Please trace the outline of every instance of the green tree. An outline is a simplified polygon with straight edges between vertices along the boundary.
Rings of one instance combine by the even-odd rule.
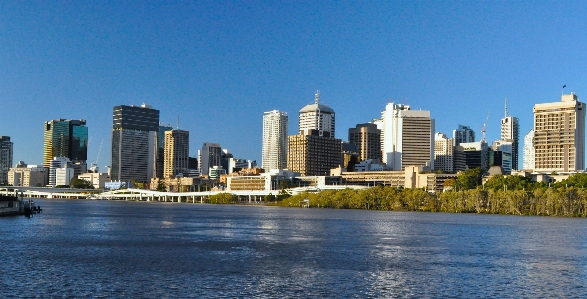
[[[69,185],[71,188],[80,189],[94,189],[93,185],[88,181],[75,177],[70,180]]]
[[[481,184],[482,180],[482,173],[480,168],[474,168],[472,169],[468,169],[462,172],[458,175],[456,180],[455,187],[458,190],[462,190],[475,189]]]
[[[165,181],[161,180],[162,179],[157,179],[157,185],[156,190],[160,192],[165,192],[166,190],[166,186]]]

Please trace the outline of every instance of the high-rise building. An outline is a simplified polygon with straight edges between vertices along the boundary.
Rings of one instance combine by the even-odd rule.
[[[326,105],[320,103],[320,94],[318,90],[315,95],[315,99],[314,103],[308,105],[302,108],[299,112],[299,131],[308,129],[326,132],[330,132],[329,136],[333,138],[335,137],[335,113],[333,109]]]
[[[454,130],[453,131],[453,141],[455,146],[459,145],[463,143],[475,142],[475,132],[468,126],[464,126],[459,124],[458,129]]]
[[[490,165],[490,157],[489,148],[488,144],[484,141],[477,141],[479,142],[461,143],[458,148],[459,150],[462,148],[464,154],[466,167],[467,169],[480,168],[482,173],[486,173],[489,169]]]
[[[561,95],[561,102],[546,103],[534,105],[534,138],[533,142],[535,151],[535,171],[540,172],[568,172],[581,171],[585,170],[585,104],[579,101],[575,93]]]
[[[272,169],[285,169],[287,165],[288,135],[288,116],[286,112],[282,112],[274,109],[273,111],[265,112],[263,118],[262,155],[262,168],[268,172]]]
[[[155,167],[157,152],[156,146],[157,142],[157,135],[159,128],[159,110],[154,109],[149,105],[144,104],[140,106],[130,106],[122,105],[114,107],[113,112],[112,146],[111,157],[111,179],[114,181],[120,181],[127,182],[133,180],[140,182],[149,182],[156,174]]]
[[[534,130],[532,129],[525,135],[524,139],[523,158],[523,169],[526,170],[533,170],[535,167],[535,154],[533,142],[534,136]]]
[[[298,172],[303,176],[321,176],[328,175],[331,169],[341,166],[341,159],[342,155],[341,140],[330,137],[330,132],[310,129],[300,130],[298,135],[289,136],[289,145],[287,165],[289,170],[294,172]]]
[[[434,155],[434,169],[449,173],[453,172],[453,139],[448,137],[444,134],[439,132],[435,134]]]
[[[289,136],[287,167],[290,171],[299,172],[304,176],[321,175],[328,175],[331,169],[341,166],[342,151],[341,140],[334,138],[335,130],[335,111],[328,106],[321,104],[319,90],[315,95],[315,103],[304,106],[299,112],[299,135]]]
[[[367,123],[363,124],[357,124],[355,128],[349,128],[348,139],[349,143],[356,145],[360,153],[360,158],[362,161],[370,159],[382,160],[381,143],[381,130],[377,128],[377,125],[372,123]]]
[[[54,157],[51,161],[49,167],[49,180],[48,185],[55,187],[55,186],[60,185],[64,186],[65,185],[69,185],[69,181],[67,178],[71,179],[74,175],[74,170],[72,165],[72,161],[67,157]],[[60,169],[66,169],[61,173],[57,172]]]
[[[383,162],[385,162],[389,170],[402,170],[407,166],[422,166],[430,169],[434,169],[434,120],[430,116],[430,111],[420,110],[410,110],[409,106],[401,104],[389,103],[386,106],[386,110],[382,112],[384,141],[383,148]]]
[[[505,113],[505,117],[501,119],[501,140],[507,142],[511,142],[511,147],[512,169],[517,171],[518,167],[519,139],[519,119],[516,117],[510,116],[507,109],[507,98],[506,100]]]
[[[44,140],[43,165],[48,168],[54,157],[67,157],[74,163],[79,163],[86,164],[87,158],[88,136],[88,130],[85,120],[74,120],[56,119],[44,123]]]
[[[157,138],[157,154],[155,167],[156,177],[159,178],[164,178],[164,162],[165,140],[165,132],[173,130],[172,124],[164,124],[160,123],[159,126]]]
[[[222,149],[220,144],[214,143],[204,142],[200,151],[198,160],[200,165],[200,173],[204,175],[209,175],[211,168],[215,166],[221,166]]]
[[[490,154],[490,159],[489,166],[500,166],[505,174],[510,174],[513,168],[513,142],[509,141],[500,140],[494,142],[491,149]]]
[[[8,173],[12,165],[13,161],[13,144],[10,140],[10,136],[0,136],[0,185],[8,185]]]
[[[177,130],[165,131],[164,164],[163,178],[172,178],[182,173],[188,169],[189,157],[189,133],[188,131],[176,129]]]

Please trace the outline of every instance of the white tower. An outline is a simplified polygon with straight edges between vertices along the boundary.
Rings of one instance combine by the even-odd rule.
[[[320,103],[320,95],[319,91],[316,91],[314,103],[306,106],[302,108],[299,112],[299,130],[298,132],[306,129],[310,129],[317,130],[330,133],[330,137],[335,137],[335,112],[328,106]]]
[[[274,109],[273,111],[265,112],[263,118],[262,154],[262,167],[267,173],[272,169],[285,169],[287,166],[288,140],[288,116],[286,112],[282,112]]]

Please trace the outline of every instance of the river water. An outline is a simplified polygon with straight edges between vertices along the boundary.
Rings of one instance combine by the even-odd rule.
[[[65,200],[38,200],[44,212],[33,217],[0,217],[1,298],[40,298],[310,298],[587,298],[587,219],[488,215],[365,211],[359,210],[299,209],[274,207],[143,202]]]

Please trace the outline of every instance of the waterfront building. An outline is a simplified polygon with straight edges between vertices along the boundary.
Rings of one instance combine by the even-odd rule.
[[[140,106],[130,106],[122,105],[114,107],[113,112],[112,144],[111,157],[111,180],[127,182],[133,180],[140,182],[149,182],[156,174],[155,166],[157,154],[157,135],[159,128],[159,110],[154,109],[149,105],[143,104]]]
[[[157,155],[155,167],[156,177],[159,178],[163,178],[164,174],[165,161],[165,132],[173,130],[172,124],[164,124],[160,123],[158,128],[157,141]]]
[[[538,172],[562,172],[585,171],[585,104],[579,101],[575,93],[570,94],[563,94],[560,102],[538,104],[534,105],[534,137],[533,142],[535,153],[535,166],[534,170]]]
[[[420,110],[411,110],[408,105],[388,103],[385,110],[382,113],[384,141],[383,150],[383,160],[386,164],[388,169],[393,170],[401,170],[408,166],[422,166],[428,169],[434,169],[434,120],[430,116],[430,111]]]
[[[19,161],[16,166],[8,171],[8,184],[14,186],[37,187],[42,187],[46,186],[48,179],[48,169],[40,165],[28,165],[22,161]]]
[[[453,155],[454,142],[453,138],[449,138],[444,134],[437,132],[434,138],[435,142],[434,147],[434,170],[442,170],[443,172],[452,173],[453,171],[453,162],[454,164]]]
[[[12,165],[13,161],[13,144],[10,140],[10,136],[0,136],[0,186],[8,184],[8,173]]]
[[[505,174],[510,174],[513,169],[513,142],[500,140],[494,142],[490,151],[490,159],[489,166],[499,166]]]
[[[87,181],[88,182],[96,189],[104,189],[105,187],[106,182],[110,182],[110,178],[107,173],[96,173],[93,172],[89,173],[85,173],[78,176],[78,179]]]
[[[288,116],[286,112],[275,110],[271,111],[265,112],[263,118],[262,152],[262,168],[269,172],[272,169],[283,169],[287,167],[288,134]]]
[[[463,143],[475,142],[475,132],[468,126],[464,126],[459,124],[457,129],[453,130],[453,141],[455,146],[459,145]]]
[[[85,120],[72,120],[58,119],[44,122],[44,136],[43,165],[49,169],[52,160],[56,157],[66,157],[70,159],[72,163],[80,165],[87,163],[88,131]],[[80,166],[77,170],[81,171],[83,167]],[[80,172],[75,174],[82,174]]]
[[[220,144],[215,143],[205,142],[202,146],[201,150],[199,152],[199,158],[198,158],[200,166],[200,173],[203,175],[209,175],[211,168],[215,166],[221,166],[221,159],[223,152]]]
[[[360,153],[360,157],[361,161],[372,159],[380,161],[382,160],[381,142],[381,130],[377,128],[377,125],[372,123],[366,123],[364,124],[357,124],[355,128],[350,128],[348,133],[348,137],[349,143],[356,145]]]
[[[519,119],[516,117],[510,116],[507,109],[507,101],[505,111],[505,117],[501,119],[501,140],[507,142],[511,142],[511,147],[512,169],[517,170],[518,168],[518,163],[519,141]]]
[[[71,176],[75,175],[75,171],[73,170],[73,166],[71,160],[66,157],[54,157],[51,161],[49,167],[49,176],[48,174],[49,180],[48,185],[54,187],[58,185],[70,185],[68,180],[65,184],[64,181],[71,173]],[[58,183],[57,173],[57,169],[68,168],[65,171],[60,173],[60,180]]]
[[[523,158],[523,169],[526,170],[533,170],[535,167],[535,154],[533,142],[534,136],[534,130],[532,129],[525,135],[524,139]]]
[[[323,175],[328,174],[332,168],[340,167],[341,163],[341,140],[331,137],[329,132],[310,129],[304,129],[297,135],[289,136],[289,146],[287,164],[289,170],[300,173],[304,176]]]
[[[299,131],[306,130],[315,130],[321,132],[328,132],[331,138],[335,138],[335,113],[333,109],[326,105],[320,103],[320,92],[316,91],[314,103],[304,106],[299,112]]]
[[[465,159],[466,168],[470,169],[477,168],[481,169],[482,173],[486,173],[489,169],[490,165],[490,158],[489,147],[487,143],[483,141],[479,141],[477,142],[461,143],[459,150],[462,148]]]
[[[188,169],[189,155],[189,133],[188,131],[176,129],[176,130],[165,131],[164,135],[164,166],[163,177],[173,177],[183,173],[184,171]]]

